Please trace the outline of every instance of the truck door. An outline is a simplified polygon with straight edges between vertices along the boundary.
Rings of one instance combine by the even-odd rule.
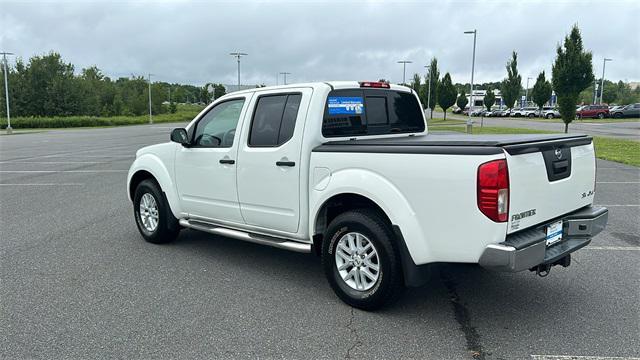
[[[192,136],[193,147],[180,147],[176,152],[175,164],[176,184],[182,207],[191,217],[200,217],[223,222],[244,223],[239,208],[236,186],[236,165],[240,130],[236,135],[236,129],[240,126],[239,122],[247,111],[250,97],[238,96],[217,104],[201,117],[190,132]]]
[[[284,89],[280,91],[272,91],[262,94],[256,93],[249,106],[252,113],[247,119],[248,123],[243,127],[241,145],[238,157],[237,173],[238,195],[242,216],[247,224],[284,232],[293,233],[298,231],[300,212],[300,177],[305,169],[301,169],[301,148],[304,123],[312,91],[309,87],[298,89]]]

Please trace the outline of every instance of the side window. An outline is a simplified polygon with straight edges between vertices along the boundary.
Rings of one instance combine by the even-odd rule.
[[[238,123],[244,102],[244,99],[237,99],[223,102],[215,106],[200,119],[196,126],[194,137],[194,143],[196,147],[207,147],[228,148],[233,145],[237,123]]]
[[[292,137],[295,127],[295,123],[302,96],[299,94],[284,94],[282,95],[275,95],[263,96],[259,98],[254,113],[250,131],[248,145],[256,147],[273,147],[282,145]]]

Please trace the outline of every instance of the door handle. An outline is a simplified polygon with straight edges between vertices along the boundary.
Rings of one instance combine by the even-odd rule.
[[[294,167],[295,166],[295,162],[291,161],[277,161],[276,164],[278,166]]]
[[[218,161],[222,164],[235,164],[235,160],[229,159],[221,159]]]

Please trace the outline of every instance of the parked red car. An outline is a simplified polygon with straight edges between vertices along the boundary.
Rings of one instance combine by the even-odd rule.
[[[602,119],[609,116],[609,107],[606,105],[585,105],[579,109],[576,113],[577,118],[597,118]]]

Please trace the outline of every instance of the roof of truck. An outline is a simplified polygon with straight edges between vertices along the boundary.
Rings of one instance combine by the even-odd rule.
[[[330,86],[333,89],[345,89],[360,88],[360,81],[327,81],[325,82],[319,82],[297,83],[282,85],[262,87],[242,90],[228,93],[227,95],[232,94],[243,94],[267,90],[275,90],[292,88],[309,87],[314,88]],[[411,88],[405,86],[393,84],[389,84],[389,90],[412,92]]]

